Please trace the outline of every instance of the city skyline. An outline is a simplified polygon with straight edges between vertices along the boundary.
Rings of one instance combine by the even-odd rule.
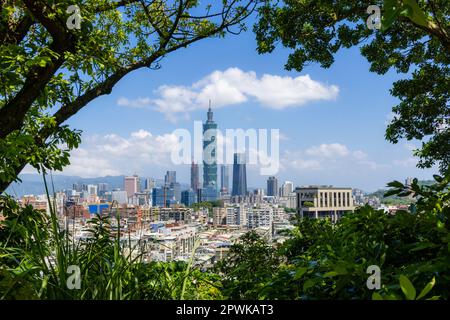
[[[241,36],[216,39],[197,44],[178,57],[173,55],[161,68],[163,72],[139,70],[117,85],[111,94],[94,101],[80,114],[66,123],[72,127],[83,131],[81,147],[71,153],[71,163],[61,174],[86,177],[140,173],[145,176],[159,176],[160,171],[177,170],[180,181],[189,181],[189,165],[173,165],[170,161],[170,153],[175,143],[175,138],[172,133],[176,128],[185,128],[192,132],[193,120],[203,120],[211,98],[215,117],[221,128],[280,128],[280,179],[294,181],[300,184],[327,184],[354,187],[369,191],[383,188],[391,180],[402,180],[409,176],[430,180],[437,169],[422,170],[415,167],[417,159],[412,156],[412,150],[420,144],[415,141],[402,140],[396,145],[385,142],[384,135],[387,123],[392,116],[391,109],[398,101],[389,95],[390,84],[400,77],[392,71],[381,77],[368,71],[367,62],[355,47],[336,54],[336,63],[329,70],[313,64],[300,73],[283,69],[285,50],[281,49],[270,55],[257,55],[252,32],[244,32]],[[247,167],[248,180],[254,186],[264,186],[268,177],[260,175],[258,166]],[[26,166],[24,173],[36,172],[32,167]],[[174,100],[167,100],[170,95]]]

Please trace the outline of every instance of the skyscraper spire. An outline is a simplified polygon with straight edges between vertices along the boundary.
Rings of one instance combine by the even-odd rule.
[[[210,122],[214,121],[213,120],[213,113],[211,109],[211,100],[209,100],[209,106],[207,114],[207,120]]]

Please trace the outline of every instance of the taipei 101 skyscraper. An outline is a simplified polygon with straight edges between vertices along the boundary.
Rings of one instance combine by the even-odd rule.
[[[211,100],[209,103],[209,108],[207,114],[207,121],[203,125],[203,187],[212,187],[217,190],[217,128],[217,124],[213,120],[213,113],[211,109]]]

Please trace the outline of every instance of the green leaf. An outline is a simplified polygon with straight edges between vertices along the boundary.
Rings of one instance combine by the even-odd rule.
[[[389,190],[384,193],[383,196],[385,198],[390,196],[399,194],[402,191],[397,189],[391,189],[393,190]]]
[[[428,18],[427,16],[420,7],[415,0],[404,0],[405,5],[408,9],[407,8],[407,13],[404,15],[406,16],[412,21],[417,24],[427,27],[428,25]]]
[[[429,293],[430,290],[434,287],[435,283],[435,277],[433,277],[433,279],[426,285],[417,298],[417,300],[421,299],[422,298]]]
[[[314,279],[309,279],[304,283],[303,288],[303,290],[306,291],[310,288],[314,286],[316,282]]]
[[[389,187],[400,188],[404,188],[404,184],[396,180],[391,182],[390,182],[386,185]]]
[[[436,247],[437,245],[431,242],[420,242],[417,246],[410,250],[410,252],[418,251],[422,250]]]
[[[294,279],[294,280],[298,280],[299,279],[306,273],[307,269],[306,267],[302,267],[298,269],[295,274]]]
[[[384,300],[382,296],[377,292],[373,292],[372,296],[372,300]]]
[[[384,15],[383,13],[382,18],[381,25],[382,23],[381,31],[383,32],[387,30],[394,22],[399,15],[402,8],[398,6],[396,0],[385,0],[384,5]]]
[[[403,275],[400,275],[400,286],[403,292],[408,300],[414,300],[416,296],[416,291],[413,285],[407,277]]]
[[[324,277],[335,277],[333,276],[339,275],[339,273],[335,271],[331,271],[326,273],[325,272]]]

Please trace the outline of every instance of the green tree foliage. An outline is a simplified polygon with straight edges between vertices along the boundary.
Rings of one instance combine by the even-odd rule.
[[[204,201],[197,203],[192,204],[191,207],[192,209],[193,207],[194,211],[198,211],[202,208],[203,208],[207,209],[210,216],[212,216],[212,208],[217,207],[223,207],[223,200],[217,200],[213,201]]]
[[[395,144],[402,138],[423,140],[422,147],[414,152],[420,158],[419,167],[429,167],[438,163],[442,173],[450,166],[450,110],[449,106],[450,70],[450,8],[448,0],[417,1],[413,0],[353,1],[284,0],[280,2],[268,1],[259,11],[259,20],[254,28],[258,44],[258,53],[270,53],[279,44],[292,50],[285,66],[289,70],[294,69],[300,71],[310,62],[315,62],[326,68],[330,67],[334,61],[334,56],[340,49],[359,46],[362,54],[370,63],[370,71],[384,75],[391,68],[400,73],[408,74],[407,78],[394,83],[390,93],[401,101],[393,107],[394,117],[386,131],[386,139]],[[365,23],[370,15],[366,12],[368,5],[379,5],[382,10],[382,30],[370,30]]]
[[[279,267],[280,258],[272,246],[259,235],[253,231],[247,233],[241,237],[239,243],[232,246],[226,258],[218,263],[215,269],[222,276],[223,294],[228,299],[257,299],[261,298],[261,293],[270,281],[274,273]]]
[[[142,68],[158,69],[162,59],[172,52],[189,46],[197,41],[214,36],[223,36],[228,32],[238,33],[244,29],[243,21],[254,9],[256,1],[237,0],[205,3],[195,0],[49,0],[0,0],[0,192],[4,191],[28,162],[39,170],[43,168],[58,170],[69,163],[69,151],[80,144],[80,132],[69,128],[65,122],[93,100],[100,96],[109,94],[117,83],[129,73]],[[68,28],[66,24],[71,14],[67,12],[68,6],[79,5],[81,18],[81,29]]]

